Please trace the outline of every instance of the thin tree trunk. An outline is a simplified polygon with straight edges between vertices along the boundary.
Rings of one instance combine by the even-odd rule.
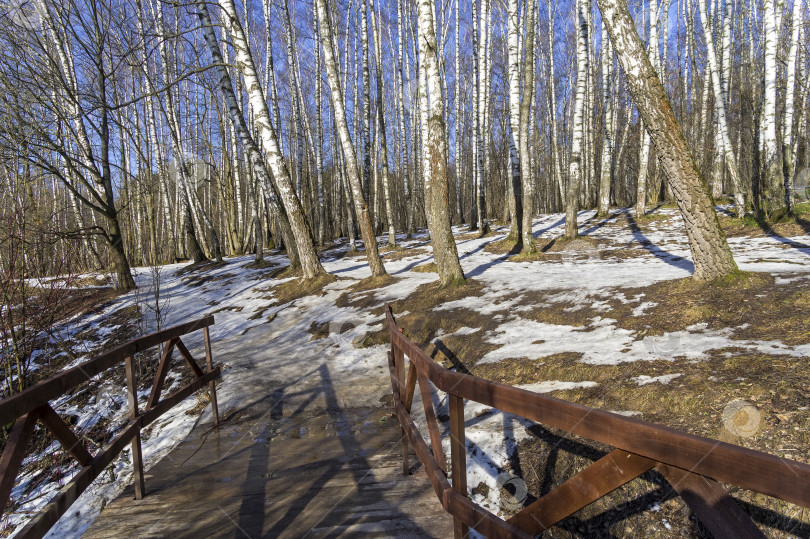
[[[508,29],[507,36],[508,46],[507,55],[508,61],[509,105],[509,116],[510,128],[507,134],[509,149],[511,180],[508,186],[508,195],[514,206],[514,212],[510,232],[507,239],[520,244],[523,240],[522,228],[523,224],[523,195],[521,183],[521,166],[518,154],[520,146],[519,138],[522,134],[521,114],[520,67],[521,56],[520,52],[520,25],[519,0],[508,0]]]
[[[725,90],[726,86],[720,78],[720,69],[717,62],[717,58],[710,26],[710,20],[704,5],[701,15],[704,36],[707,46],[707,53],[711,75],[712,86],[714,90],[715,104],[715,110],[720,132],[723,155],[728,169],[731,175],[734,187],[737,215],[741,216],[745,213],[746,205],[738,166],[729,135],[726,117],[726,104],[728,100]]]
[[[573,118],[573,130],[571,152],[571,159],[569,165],[569,183],[567,196],[565,230],[565,239],[572,239],[578,236],[577,217],[582,170],[582,149],[584,134],[584,114],[589,55],[588,50],[588,27],[586,13],[588,6],[583,0],[577,0],[576,4],[578,25],[577,40],[577,60],[578,68],[575,100]]]
[[[603,106],[604,123],[603,130],[599,190],[599,198],[598,217],[605,218],[609,216],[611,180],[612,176],[613,132],[613,105],[611,92],[613,60],[613,52],[610,45],[610,40],[603,22],[601,27],[602,35],[602,64]]]
[[[527,11],[524,16],[527,30],[526,37],[523,47],[525,51],[524,78],[523,88],[524,93],[520,107],[519,121],[521,130],[519,138],[520,152],[519,162],[522,185],[522,209],[518,212],[516,195],[516,219],[522,219],[521,233],[524,253],[531,254],[536,252],[532,230],[532,223],[534,212],[535,186],[531,170],[529,130],[532,117],[532,104],[534,99],[535,79],[535,35],[537,4],[537,0],[526,0]]]
[[[387,136],[385,117],[384,87],[382,74],[383,64],[381,41],[381,36],[374,4],[374,0],[370,0],[370,4],[375,51],[377,99],[377,103],[378,137],[380,145],[380,153],[379,157],[385,209],[388,223],[388,244],[391,248],[396,246],[396,234],[390,189]]]
[[[785,194],[784,177],[778,160],[777,143],[777,111],[776,107],[777,91],[778,61],[777,57],[779,42],[781,11],[783,5],[780,0],[764,0],[762,13],[764,41],[764,77],[760,135],[761,155],[760,162],[765,172],[764,193],[764,201],[766,213],[772,218],[778,218],[785,211]]]
[[[355,210],[360,223],[361,234],[364,242],[368,261],[373,276],[384,276],[386,272],[378,252],[377,243],[370,217],[367,204],[362,192],[362,187],[355,149],[349,133],[344,106],[343,93],[338,73],[336,56],[333,46],[331,21],[326,0],[316,0],[318,7],[320,39],[324,54],[325,60],[332,97],[332,105],[336,126],[343,148],[343,153],[348,174],[348,181],[351,187]]]

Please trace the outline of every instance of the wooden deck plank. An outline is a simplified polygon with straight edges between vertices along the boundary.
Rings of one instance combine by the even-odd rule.
[[[291,537],[352,536],[387,537],[396,536],[448,537],[452,535],[452,519],[443,511],[423,471],[402,477],[399,432],[397,421],[386,417],[387,410],[372,411],[373,421],[352,422],[353,417],[368,417],[370,412],[358,413],[344,409],[339,416],[324,411],[306,417],[270,420],[261,415],[235,423],[224,421],[221,428],[208,432],[211,425],[198,425],[181,444],[146,474],[146,497],[135,501],[132,487],[127,488],[119,498],[108,504],[83,536],[91,539],[115,536],[159,537]],[[289,426],[298,421],[302,429]]]

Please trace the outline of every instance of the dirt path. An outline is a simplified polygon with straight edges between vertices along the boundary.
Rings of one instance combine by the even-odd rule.
[[[408,477],[401,476],[399,428],[388,407],[348,408],[339,405],[327,368],[321,366],[306,377],[307,383],[271,384],[265,396],[228,414],[219,429],[212,429],[208,413],[180,445],[146,474],[147,497],[135,502],[132,486],[105,508],[83,537],[241,537],[404,536],[447,537],[452,535],[452,520],[444,513],[422,469],[417,469]]]

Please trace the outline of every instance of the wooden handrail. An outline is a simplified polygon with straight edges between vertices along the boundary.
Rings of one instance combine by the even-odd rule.
[[[456,518],[456,536],[465,536],[467,525],[488,536],[534,535],[653,467],[667,479],[677,482],[676,490],[688,489],[683,498],[715,536],[762,536],[746,515],[715,481],[721,481],[810,508],[810,465],[731,444],[674,430],[668,427],[569,402],[445,369],[407,338],[397,326],[390,305],[385,311],[391,342],[389,357],[395,412],[400,421],[406,438],[414,448],[446,510]],[[434,437],[435,421],[432,400],[423,398],[431,441],[432,453],[410,419],[410,408],[417,381],[421,392],[427,391],[427,379],[448,395],[450,406],[452,472],[465,486],[449,493],[466,498],[466,464],[458,465],[456,460],[465,459],[463,403],[466,399],[612,446],[617,449],[507,521],[490,514],[483,521],[472,519],[468,509],[451,511],[457,504],[447,504],[448,490],[447,475],[440,465],[445,457],[439,441]],[[574,485],[591,482],[600,477],[599,495],[593,499],[582,498],[583,489]],[[407,447],[403,447],[403,469],[407,471]],[[541,515],[554,515],[553,522],[542,522]],[[409,360],[409,376],[405,377],[405,355]]]
[[[23,538],[42,537],[50,529],[100,473],[119,455],[127,443],[131,443],[133,460],[136,500],[145,495],[144,474],[141,452],[141,430],[194,392],[208,386],[210,394],[214,425],[219,424],[215,383],[221,376],[221,369],[214,365],[211,351],[209,327],[214,324],[214,318],[209,316],[129,341],[76,367],[55,375],[16,395],[0,401],[0,421],[5,424],[15,421],[9,440],[0,458],[0,511],[4,510],[24,457],[27,444],[33,434],[35,423],[39,420],[79,463],[82,468],[74,477],[16,536]],[[115,438],[94,455],[90,454],[72,430],[51,408],[50,402],[94,376],[124,361],[125,366],[130,414],[129,421]],[[133,362],[134,354],[164,343],[173,343],[165,348],[147,408],[143,412],[139,411],[137,396],[137,376]],[[195,377],[191,382],[160,400],[160,387],[170,364],[172,351],[176,346]],[[203,330],[207,366],[203,372],[179,337],[198,330]]]
[[[4,425],[50,401],[60,396],[96,375],[119,363],[129,356],[158,345],[171,339],[215,324],[213,315],[201,319],[176,326],[129,341],[75,367],[55,375],[19,393],[0,401],[0,425]]]

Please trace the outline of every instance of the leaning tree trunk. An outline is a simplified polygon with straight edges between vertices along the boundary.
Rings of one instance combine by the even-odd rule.
[[[626,0],[597,0],[611,39],[623,69],[632,97],[649,133],[684,220],[695,267],[694,278],[700,280],[713,279],[737,272],[737,267],[721,227],[705,182],[701,178],[673,112],[665,91],[646,53],[626,4]]]
[[[332,98],[332,106],[337,130],[340,137],[356,214],[358,219],[369,265],[373,276],[384,276],[386,272],[378,252],[377,243],[362,187],[355,149],[349,133],[335,51],[333,47],[331,21],[326,0],[316,0],[318,5],[319,25],[319,36],[324,55]]]
[[[310,230],[299,199],[296,195],[287,166],[280,152],[277,135],[271,123],[266,101],[248,45],[234,5],[233,0],[220,0],[219,3],[226,15],[225,22],[236,53],[238,67],[243,75],[255,116],[254,123],[261,137],[279,194],[288,216],[297,247],[304,279],[313,278],[325,273],[317,255]],[[288,245],[288,250],[293,247]]]
[[[434,258],[442,285],[461,283],[465,278],[458,259],[457,249],[451,229],[449,197],[447,178],[448,145],[445,136],[445,111],[437,55],[437,47],[433,11],[433,0],[420,0],[418,6],[420,60],[425,76],[420,78],[420,90],[422,105],[428,112],[427,135],[423,148],[425,192],[430,215],[428,222]]]
[[[285,211],[279,204],[275,194],[271,176],[259,149],[246,123],[240,107],[239,101],[233,88],[233,83],[221,53],[205,0],[197,0],[198,13],[204,37],[212,57],[213,63],[219,76],[219,85],[226,103],[228,111],[235,133],[246,152],[250,163],[256,176],[268,191],[267,199],[274,215],[278,216],[282,237],[289,253],[291,267],[296,267],[298,263],[297,243]],[[251,210],[253,214],[255,239],[257,243],[256,260],[260,262],[263,238],[262,228],[258,218],[257,210],[253,204]]]

